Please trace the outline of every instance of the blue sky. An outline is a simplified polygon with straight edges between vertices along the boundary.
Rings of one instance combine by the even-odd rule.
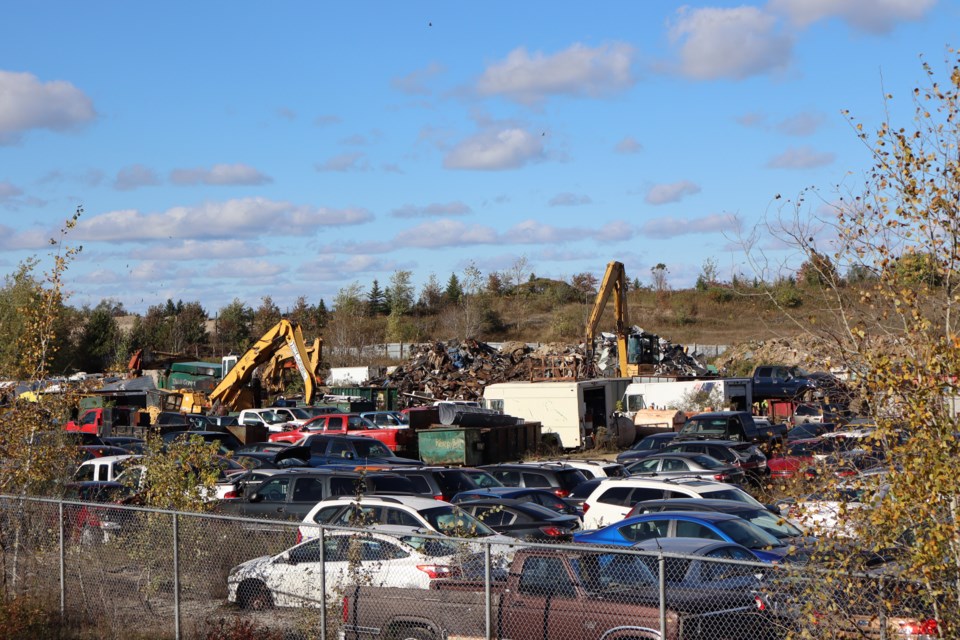
[[[265,295],[285,309],[300,295],[328,301],[350,283],[386,285],[396,270],[410,270],[419,289],[432,272],[443,283],[472,263],[484,274],[509,269],[522,258],[538,276],[568,279],[581,271],[601,275],[608,260],[624,261],[628,276],[649,283],[651,266],[666,263],[673,287],[690,286],[706,258],[715,259],[723,276],[750,270],[736,238],[734,217],[750,228],[806,186],[818,186],[827,202],[841,188],[857,190],[870,166],[870,156],[840,112],[846,108],[872,131],[884,114],[883,93],[894,94],[893,115],[908,124],[911,89],[923,81],[920,55],[940,70],[960,16],[956,0],[773,0],[752,3],[574,2],[189,3],[53,2],[7,3],[0,26],[0,271],[11,274],[23,258],[49,254],[48,242],[79,204],[86,210],[68,240],[84,249],[67,274],[72,305],[92,304],[109,297],[138,312],[168,299],[199,300],[210,314],[237,297],[256,307]]]

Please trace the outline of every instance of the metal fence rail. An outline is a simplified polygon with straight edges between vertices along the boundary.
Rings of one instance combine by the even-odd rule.
[[[888,637],[888,628],[902,629],[902,622],[889,619],[895,607],[879,598],[883,585],[865,579],[861,593],[879,594],[852,603],[850,595],[830,590],[820,575],[725,556],[709,557],[584,545],[491,544],[481,540],[461,540],[405,529],[384,532],[366,528],[340,528],[123,506],[0,495],[0,558],[6,598],[24,598],[53,613],[77,636],[107,638],[340,638],[442,638],[446,637],[579,639],[722,638],[783,638]],[[345,620],[344,597],[357,597],[353,604],[372,620],[393,620],[381,635],[356,632],[357,620]],[[441,604],[443,591],[425,590],[436,577],[474,582]],[[409,613],[399,628],[391,608]],[[410,621],[431,619],[437,628]]]

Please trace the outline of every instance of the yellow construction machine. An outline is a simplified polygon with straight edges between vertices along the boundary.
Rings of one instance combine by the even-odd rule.
[[[233,412],[256,406],[256,395],[249,385],[257,368],[261,367],[260,382],[268,392],[282,389],[282,374],[292,360],[303,379],[305,403],[310,404],[314,397],[319,378],[322,342],[318,337],[310,348],[306,347],[300,327],[282,319],[261,337],[235,364],[209,396],[211,401],[220,403]]]
[[[654,373],[654,368],[659,359],[659,337],[645,332],[629,333],[629,317],[626,297],[628,284],[623,263],[613,261],[608,264],[589,319],[586,326],[585,339],[588,362],[592,363],[594,354],[594,343],[597,327],[611,294],[614,298],[615,332],[617,345],[619,377],[631,377]]]

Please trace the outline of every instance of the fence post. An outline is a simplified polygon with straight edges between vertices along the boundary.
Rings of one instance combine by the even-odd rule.
[[[321,569],[320,574],[320,590],[322,594],[322,599],[320,613],[320,638],[325,640],[327,637],[326,633],[327,627],[327,601],[326,580],[325,549],[325,528],[321,526],[319,532],[319,561]]]
[[[666,587],[665,564],[665,557],[661,550],[658,556],[659,578],[659,616],[660,636],[661,640],[666,638]]]
[[[180,640],[181,625],[180,616],[180,595],[179,572],[179,523],[178,514],[174,511],[172,524],[173,534],[173,579],[174,601],[174,614],[175,636],[176,640]]]
[[[485,618],[486,640],[490,640],[493,638],[492,631],[491,572],[491,542],[486,542],[484,546],[484,581],[485,603]]]
[[[880,632],[880,640],[886,640],[887,636],[887,623],[885,613],[885,608],[884,577],[882,574],[878,576],[878,584],[879,596],[878,600]]]
[[[61,622],[65,614],[65,595],[66,591],[65,584],[65,535],[64,514],[63,501],[58,502],[59,542],[59,564],[60,586],[60,610]]]

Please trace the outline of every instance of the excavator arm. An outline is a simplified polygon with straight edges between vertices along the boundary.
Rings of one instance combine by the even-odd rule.
[[[284,390],[284,380],[283,371],[297,365],[289,342],[280,347],[277,351],[261,368],[261,377],[267,389],[271,392],[280,392]],[[322,338],[317,338],[305,348],[307,368],[315,383],[321,383],[320,372],[320,365],[322,353]]]
[[[299,325],[294,325],[286,320],[282,320],[261,337],[239,360],[209,396],[212,401],[219,401],[231,410],[253,407],[252,394],[247,387],[256,368],[267,363],[281,350],[288,349],[304,381],[305,402],[311,403],[315,394],[315,373],[319,360],[319,348],[314,353],[315,362],[310,361]],[[308,371],[308,361],[312,367]]]
[[[608,265],[597,294],[596,300],[586,327],[585,340],[588,359],[592,363],[596,328],[612,293],[614,298],[617,345],[620,363],[620,375],[626,375],[626,356],[627,352],[626,335],[626,328],[629,322],[626,300],[626,277],[623,263],[616,261],[611,261]]]

